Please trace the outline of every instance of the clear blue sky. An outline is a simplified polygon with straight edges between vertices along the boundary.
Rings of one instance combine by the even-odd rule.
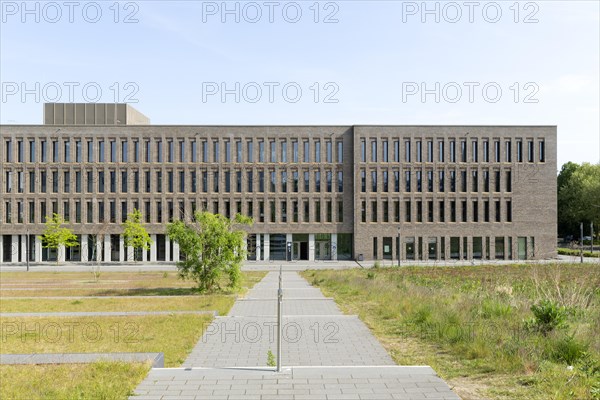
[[[112,1],[76,1],[72,7],[62,2],[26,2],[29,14],[20,1],[1,1],[0,78],[2,83],[1,124],[38,124],[42,122],[42,103],[47,100],[84,102],[86,98],[109,102],[129,100],[155,124],[447,124],[558,125],[558,162],[600,162],[600,10],[598,1],[478,2],[472,7],[462,1],[452,2],[424,2],[381,1],[287,2],[283,1],[227,2],[228,15],[221,2],[181,1],[137,1],[116,3]],[[231,91],[221,98],[223,87]],[[95,88],[103,92],[97,99]]]

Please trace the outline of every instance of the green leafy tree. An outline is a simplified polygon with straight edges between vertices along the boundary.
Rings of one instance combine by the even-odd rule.
[[[55,213],[50,217],[46,216],[46,227],[42,235],[39,237],[42,242],[44,248],[54,249],[60,252],[60,248],[64,246],[65,248],[79,246],[78,239],[76,235],[68,228],[61,226],[64,222],[63,217]],[[57,264],[59,258],[57,255]]]
[[[596,164],[584,163],[580,165],[570,162],[563,166],[557,179],[558,195],[558,214],[559,232],[562,234],[572,234],[577,237],[579,234],[579,223],[584,222],[586,231],[591,221],[597,228],[600,224],[600,164]]]
[[[249,226],[253,223],[253,219],[237,214],[233,221],[219,214],[213,214],[208,212],[198,211],[195,215],[195,222],[187,224],[182,221],[177,221],[168,225],[167,232],[170,239],[178,243],[182,252],[185,256],[184,260],[177,263],[179,276],[184,279],[192,279],[197,282],[201,292],[220,289],[219,281],[223,274],[229,275],[229,287],[234,288],[238,287],[240,279],[240,266],[245,257],[244,239],[246,234],[240,227],[245,225]]]
[[[123,224],[123,229],[124,245],[133,248],[136,255],[139,250],[148,250],[152,243],[152,241],[148,233],[142,223],[142,214],[138,209],[134,209],[132,213],[128,214],[127,219]],[[133,258],[137,260],[136,256]]]

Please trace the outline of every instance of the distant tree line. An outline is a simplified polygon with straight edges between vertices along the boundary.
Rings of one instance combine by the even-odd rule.
[[[600,164],[594,164],[586,163],[580,164],[569,162],[563,165],[557,179],[558,201],[558,232],[560,236],[565,236],[572,235],[576,238],[579,238],[580,228],[580,223],[584,222],[584,236],[589,236],[590,222],[594,222],[594,236],[597,237],[600,230]]]

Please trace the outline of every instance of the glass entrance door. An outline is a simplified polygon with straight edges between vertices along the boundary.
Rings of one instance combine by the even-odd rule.
[[[316,247],[315,258],[318,260],[327,260],[331,259],[330,246],[330,242],[328,241],[318,241],[320,242],[316,242]]]

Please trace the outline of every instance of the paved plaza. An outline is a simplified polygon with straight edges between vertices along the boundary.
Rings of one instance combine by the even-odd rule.
[[[144,381],[138,386],[132,399],[142,400],[193,399],[307,399],[460,399],[429,366],[396,366],[387,352],[357,316],[343,315],[332,299],[324,297],[319,289],[313,287],[295,272],[284,272],[282,278],[284,291],[282,331],[282,372],[277,372],[266,364],[269,350],[276,355],[276,323],[278,272],[271,272],[243,298],[237,301],[228,315],[214,319],[181,368],[153,368]]]

